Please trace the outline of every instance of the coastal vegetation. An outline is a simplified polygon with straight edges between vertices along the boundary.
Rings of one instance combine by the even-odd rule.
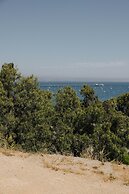
[[[68,155],[81,156],[81,157],[90,155],[93,158],[103,161],[110,161],[114,160],[129,164],[129,92],[120,96],[103,102],[99,100],[94,91],[90,86],[84,85],[80,93],[83,98],[79,98],[74,90],[69,86],[59,90],[56,94],[53,94],[49,91],[41,90],[37,79],[33,76],[23,77],[13,63],[3,65],[0,71],[0,146],[3,147],[21,149],[27,151],[54,153],[58,153]]]

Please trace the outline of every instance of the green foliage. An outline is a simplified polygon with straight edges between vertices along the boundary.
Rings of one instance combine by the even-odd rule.
[[[56,111],[61,112],[59,113],[63,113],[67,111],[73,111],[79,107],[80,105],[80,101],[76,94],[76,92],[70,87],[66,87],[64,88],[59,90],[56,95],[56,105],[55,107]]]
[[[122,162],[125,164],[129,165],[129,153],[125,152],[123,155]]]
[[[97,102],[98,100],[98,98],[99,97],[95,96],[95,92],[94,91],[90,86],[86,85],[85,84],[81,90],[80,94],[84,97],[83,102],[84,107],[87,107],[92,104]]]
[[[76,132],[80,134],[84,134],[84,133],[90,136],[90,135],[94,133],[94,129],[97,124],[100,124],[104,122],[105,116],[105,112],[103,108],[101,103],[96,103],[98,104],[94,104],[89,106],[85,109],[83,109],[80,111],[78,111],[78,112],[75,125],[76,131]]]
[[[74,126],[74,122],[77,112],[77,111],[80,107],[80,101],[75,92],[71,87],[66,87],[58,91],[55,97],[55,115],[53,116],[52,125],[52,140],[54,141],[53,145],[54,143],[55,150],[57,150],[57,152],[70,154],[72,151],[73,140],[74,136],[73,137]]]
[[[126,115],[129,116],[129,93],[125,93],[127,94],[124,94],[118,97],[117,100],[117,110],[122,112]]]
[[[37,79],[33,76],[26,77],[22,76],[14,66],[14,64],[4,64],[1,69],[0,74],[0,147],[17,147],[29,151],[46,151],[50,153],[72,154],[75,156],[81,156],[83,153],[88,152],[89,148],[92,148],[92,157],[101,160],[117,160],[129,165],[129,95],[128,93],[112,99],[102,102],[100,102],[96,96],[94,91],[90,86],[84,85],[81,91],[81,95],[83,96],[83,100],[79,99],[74,90],[70,87],[61,88],[54,96],[48,91],[40,90]]]
[[[70,154],[71,153],[71,149],[72,139],[73,138],[72,133],[72,129],[66,124],[59,119],[58,119],[56,123],[56,125],[51,126],[51,138],[50,140],[51,144],[49,148],[49,149],[51,152],[55,152],[63,154],[68,154],[68,153]]]
[[[1,114],[0,112],[1,130],[5,138],[10,146],[15,144],[16,145],[20,145],[23,149],[36,151],[42,146],[44,139],[44,131],[49,129],[49,116],[52,111],[52,107],[50,102],[51,98],[51,94],[40,90],[38,86],[38,83],[34,76],[26,77],[20,76],[17,69],[15,69],[13,64],[3,64],[0,74],[0,88],[1,86],[0,100]]]
[[[107,100],[103,102],[103,106],[105,111],[109,114],[116,110],[117,108],[117,99],[116,98],[112,98],[114,99]]]

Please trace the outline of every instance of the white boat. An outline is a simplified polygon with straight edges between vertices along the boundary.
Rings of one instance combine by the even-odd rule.
[[[104,84],[102,83],[98,84],[97,82],[95,85],[96,86],[104,86]]]

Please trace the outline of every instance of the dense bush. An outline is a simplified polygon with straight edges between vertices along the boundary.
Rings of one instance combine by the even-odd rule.
[[[85,84],[81,90],[82,99],[79,99],[74,90],[69,86],[59,90],[54,96],[51,92],[40,90],[40,88],[37,79],[33,76],[26,77],[22,76],[14,66],[14,64],[4,64],[1,69],[0,74],[0,146],[19,148],[28,151],[45,151],[52,153],[71,154],[75,156],[84,156],[89,150],[92,157],[101,160],[117,160],[129,165],[129,95],[128,93],[112,99],[102,102],[98,100],[93,89],[86,85]]]

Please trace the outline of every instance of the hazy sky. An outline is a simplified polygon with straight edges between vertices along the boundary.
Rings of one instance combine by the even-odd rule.
[[[1,65],[6,62],[14,62],[23,74],[34,74],[44,80],[90,80],[88,81],[100,80],[129,81],[129,0],[0,0],[0,63]]]

